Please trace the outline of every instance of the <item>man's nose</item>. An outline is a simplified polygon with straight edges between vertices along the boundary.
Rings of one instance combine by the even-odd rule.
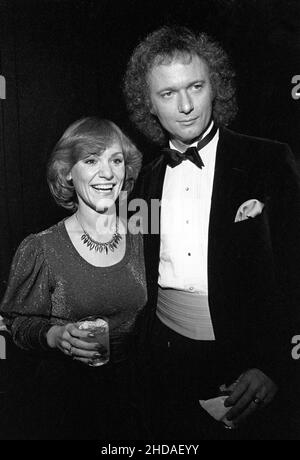
[[[108,180],[109,180],[113,178],[113,174],[111,166],[109,162],[105,161],[104,161],[100,163],[100,164],[98,172],[99,177],[102,177]]]
[[[187,114],[191,112],[194,108],[193,100],[187,91],[183,91],[179,96],[179,98],[178,109],[180,113],[184,113]]]

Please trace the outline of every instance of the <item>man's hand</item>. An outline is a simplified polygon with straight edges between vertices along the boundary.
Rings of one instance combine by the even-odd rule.
[[[102,356],[99,353],[99,343],[90,341],[94,338],[93,334],[88,331],[80,330],[77,325],[73,323],[71,323],[61,326],[54,326],[50,328],[47,334],[47,341],[50,348],[57,348],[67,355],[73,358],[86,364],[91,364],[93,360]],[[85,341],[89,338],[89,342]]]
[[[235,382],[227,389],[232,391],[232,394],[228,397],[224,403],[226,407],[233,407],[226,413],[226,418],[231,421],[236,425],[244,422],[247,417],[255,411],[269,404],[273,399],[278,389],[277,385],[267,376],[263,372],[258,369],[250,369],[241,375],[236,382]]]

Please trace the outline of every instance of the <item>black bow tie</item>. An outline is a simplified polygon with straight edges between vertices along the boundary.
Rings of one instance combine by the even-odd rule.
[[[201,169],[204,167],[204,164],[199,153],[199,151],[203,148],[212,140],[216,133],[218,128],[214,124],[212,128],[209,133],[205,136],[198,142],[197,147],[190,147],[183,153],[175,149],[166,148],[162,150],[167,156],[167,164],[173,168],[180,164],[183,160],[188,160],[192,161],[195,165]]]

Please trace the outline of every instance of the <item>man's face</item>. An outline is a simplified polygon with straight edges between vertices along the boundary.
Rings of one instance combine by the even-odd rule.
[[[150,72],[148,78],[150,93],[151,109],[151,113],[157,117],[161,124],[168,132],[176,147],[179,148],[192,143],[197,138],[200,136],[207,126],[211,118],[212,110],[212,91],[207,64],[195,55],[190,58],[186,56],[176,58],[170,63],[156,65]]]

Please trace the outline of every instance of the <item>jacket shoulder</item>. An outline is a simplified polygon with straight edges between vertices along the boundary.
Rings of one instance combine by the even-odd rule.
[[[143,166],[143,167],[140,173],[140,176],[144,178],[153,173],[154,170],[159,169],[162,165],[163,167],[164,160],[164,156],[165,155],[161,154],[155,158],[150,162]]]
[[[280,141],[262,137],[254,136],[249,135],[240,133],[227,128],[220,128],[220,136],[226,140],[234,141],[246,144],[252,145],[256,144],[265,146],[283,148],[288,147],[288,144]]]
[[[271,162],[281,161],[285,160],[293,155],[288,144],[279,141],[239,133],[226,128],[220,128],[220,141],[229,146],[235,151],[237,155],[244,157],[253,158],[251,160],[259,163],[273,161]]]

